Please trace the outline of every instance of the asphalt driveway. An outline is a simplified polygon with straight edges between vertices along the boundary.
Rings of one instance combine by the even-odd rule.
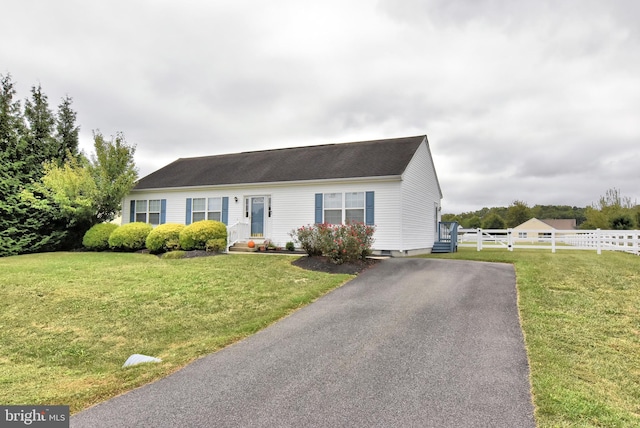
[[[478,427],[534,427],[528,366],[516,303],[515,274],[512,265],[448,260],[418,259],[389,259],[368,270],[349,283],[248,339],[199,360],[170,376],[79,413],[71,418],[71,427]]]

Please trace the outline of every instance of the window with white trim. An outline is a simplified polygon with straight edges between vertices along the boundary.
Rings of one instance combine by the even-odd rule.
[[[323,222],[330,224],[354,223],[356,222],[365,223],[365,192],[347,192],[345,193],[325,193],[323,196]]]
[[[208,219],[209,220],[222,221],[222,197],[215,197],[213,198],[193,198],[192,203],[192,222]]]
[[[365,223],[365,196],[364,192],[350,192],[345,194],[345,223]]]
[[[325,193],[323,207],[324,205],[324,223],[333,224],[342,224],[342,193]]]
[[[140,222],[149,223],[153,225],[159,225],[161,218],[161,200],[135,200],[135,221]]]

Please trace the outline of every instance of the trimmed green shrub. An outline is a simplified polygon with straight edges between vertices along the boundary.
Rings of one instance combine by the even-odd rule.
[[[207,220],[201,220],[193,223],[182,230],[179,237],[180,241],[180,247],[184,250],[196,250],[219,251],[226,247],[227,239],[227,229],[225,224],[219,221]]]
[[[82,241],[83,246],[88,249],[94,251],[101,251],[109,249],[109,237],[113,231],[119,227],[119,226],[113,223],[100,223],[91,227],[85,234]]]
[[[293,242],[290,241],[286,243],[286,249],[289,251],[293,251],[295,250],[295,246]]]
[[[181,259],[185,257],[185,252],[181,250],[175,250],[177,251],[172,251],[165,253],[160,256],[163,259]]]
[[[112,232],[109,238],[109,245],[113,250],[120,251],[136,251],[145,248],[145,242],[147,237],[153,228],[150,224],[139,222],[133,222],[121,226]]]
[[[180,233],[185,227],[185,225],[176,223],[167,223],[155,227],[149,234],[146,239],[146,248],[152,253],[156,254],[168,251],[176,250],[180,248],[180,242],[179,237]]]
[[[215,252],[220,252],[226,249],[227,242],[227,238],[223,238],[217,238],[211,239],[206,242],[206,251]]]

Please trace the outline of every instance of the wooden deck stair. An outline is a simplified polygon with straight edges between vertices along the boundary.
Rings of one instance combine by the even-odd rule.
[[[440,222],[438,225],[438,240],[434,243],[431,253],[449,253],[457,251],[458,242],[457,234],[458,226],[458,222]]]

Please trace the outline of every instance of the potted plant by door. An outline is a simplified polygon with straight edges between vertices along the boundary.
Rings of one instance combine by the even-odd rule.
[[[272,248],[273,245],[271,240],[267,238],[268,239],[265,239],[262,245],[262,249],[266,251],[267,251]]]

